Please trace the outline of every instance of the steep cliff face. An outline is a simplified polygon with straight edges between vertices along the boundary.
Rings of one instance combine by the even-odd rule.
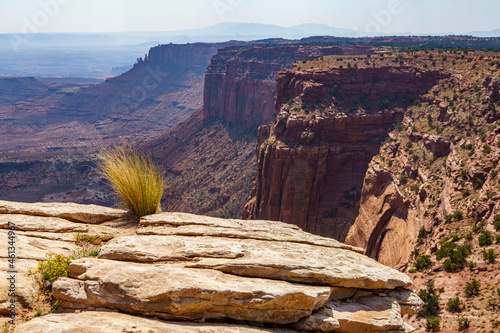
[[[331,56],[324,59],[300,64],[293,69],[282,72],[277,78],[276,119],[270,128],[264,127],[260,128],[260,138],[257,150],[258,166],[255,184],[244,213],[245,218],[278,220],[298,225],[305,230],[343,241],[358,216],[359,202],[365,176],[370,162],[379,152],[380,145],[387,137],[390,127],[403,118],[404,109],[444,76],[435,71],[420,69],[410,66],[372,66],[345,68],[341,65],[331,65],[329,61],[336,62]],[[308,69],[300,69],[299,65]]]
[[[204,107],[204,117],[208,120],[218,119],[234,124],[243,125],[247,127],[257,126],[270,123],[274,118],[274,99],[276,92],[275,80],[279,72],[290,67],[294,61],[304,61],[312,58],[326,55],[350,53],[366,54],[372,52],[372,48],[368,47],[349,46],[338,46],[286,45],[268,46],[256,46],[234,47],[221,50],[214,56],[205,76]]]

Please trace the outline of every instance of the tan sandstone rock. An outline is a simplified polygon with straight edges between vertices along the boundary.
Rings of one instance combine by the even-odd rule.
[[[358,215],[354,224],[351,228],[345,241],[349,244],[365,248],[368,256],[378,259],[382,264],[394,267],[408,258],[409,255],[414,248],[416,236],[421,225],[415,215],[415,211],[406,206],[405,200],[390,172],[374,161],[370,165],[365,177]]]
[[[9,222],[15,224],[15,230],[22,231],[50,232],[54,233],[73,232],[88,232],[89,228],[86,224],[70,222],[64,219],[55,217],[50,217],[34,216],[18,214],[0,214],[0,229],[8,229],[9,225]]]
[[[357,333],[382,332],[390,331],[397,332],[406,332],[406,327],[401,316],[400,306],[394,298],[371,295],[340,301],[330,301],[322,308],[311,316],[302,319],[294,326],[298,329],[303,330],[310,330],[328,332]],[[333,319],[338,322],[338,326],[323,330],[324,322]]]
[[[16,260],[13,267],[11,267],[9,262],[4,258],[0,263],[0,314],[5,315],[9,314],[9,308],[11,298],[9,295],[9,289],[11,289],[11,281],[7,280],[13,275],[10,271],[16,271],[14,280],[13,281],[16,297],[16,307],[19,311],[19,305],[24,308],[30,307],[32,305],[37,301],[39,292],[39,285],[35,278],[27,273],[30,270],[37,270],[38,262],[34,260]]]
[[[162,213],[141,218],[139,228],[137,233],[147,235],[175,235],[198,236],[213,236],[233,238],[244,238],[283,242],[293,242],[337,248],[342,248],[352,250],[360,253],[364,253],[363,249],[344,244],[334,239],[319,236],[303,232],[298,226],[279,222],[254,220],[250,222],[242,220],[217,218],[183,213]]]
[[[47,253],[68,255],[77,250],[77,247],[74,243],[62,241],[25,236],[18,233],[15,240],[16,256],[17,259],[25,259],[42,261],[47,259]],[[0,230],[0,258],[8,258],[8,246],[9,248],[8,239],[9,235],[7,230]]]
[[[404,274],[382,265],[374,260],[355,252],[349,250],[296,243],[262,241],[250,239],[242,239],[235,242],[234,239],[218,237],[156,236],[130,236],[116,238],[102,248],[100,258],[146,262],[165,261],[195,261],[188,266],[199,268],[208,268],[242,276],[278,279],[320,285],[326,285],[354,288],[377,289],[392,289],[411,285],[410,279]]]
[[[28,323],[18,326],[14,332],[19,333],[39,333],[42,329],[44,333],[67,333],[71,332],[100,333],[119,333],[132,332],[137,333],[141,332],[148,333],[259,333],[271,332],[282,333],[295,332],[287,329],[271,329],[252,327],[242,325],[220,324],[191,323],[181,322],[168,322],[154,319],[150,319],[114,312],[83,312],[76,314],[52,314],[34,319]]]
[[[173,265],[143,264],[97,259],[82,259],[71,262],[69,272],[71,278],[60,278],[53,285],[54,296],[59,300],[64,301],[63,306],[81,308],[82,306],[103,307],[119,310],[130,313],[140,313],[170,319],[194,320],[201,319],[217,319],[228,318],[268,323],[287,324],[295,322],[299,318],[309,315],[326,303],[330,295],[330,287],[311,286],[264,279],[240,277],[212,270],[186,268]]]
[[[116,219],[123,216],[126,212],[122,210],[92,205],[85,205],[73,203],[26,203],[12,202],[0,200],[0,214],[18,214],[53,217],[57,217],[76,222],[95,223]]]

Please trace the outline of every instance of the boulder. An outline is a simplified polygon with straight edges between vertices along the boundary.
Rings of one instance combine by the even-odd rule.
[[[328,302],[325,306],[311,316],[301,319],[294,327],[301,330],[329,332],[333,331],[345,333],[356,333],[385,332],[389,331],[398,332],[406,332],[406,327],[401,316],[400,306],[395,299],[388,297],[371,295],[351,299],[334,301]]]

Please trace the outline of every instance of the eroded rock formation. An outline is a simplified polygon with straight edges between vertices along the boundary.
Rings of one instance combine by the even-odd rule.
[[[205,119],[210,120],[218,119],[234,124],[250,127],[268,124],[274,119],[274,100],[276,92],[275,79],[282,70],[290,67],[294,61],[302,61],[327,55],[350,53],[364,54],[373,52],[372,48],[359,46],[328,46],[298,45],[285,45],[273,46],[258,46],[231,47],[220,50],[213,58],[205,76],[204,99],[203,107]]]
[[[270,127],[261,127],[257,150],[258,164],[255,185],[245,209],[244,218],[278,220],[295,224],[307,231],[343,241],[358,215],[359,202],[364,178],[370,162],[379,151],[380,144],[387,136],[390,127],[403,117],[403,107],[427,91],[442,75],[433,71],[424,71],[411,67],[339,68],[300,70],[297,66],[293,69],[284,71],[277,77],[276,119]]]
[[[52,285],[53,297],[61,302],[61,312],[82,311],[78,313],[57,313],[17,326],[15,332],[59,332],[82,329],[85,324],[96,332],[121,332],[128,328],[178,332],[225,332],[235,328],[241,332],[280,332],[311,331],[358,332],[389,329],[395,332],[407,332],[410,328],[402,321],[402,314],[417,312],[422,302],[411,290],[411,280],[405,275],[361,254],[362,250],[331,239],[303,232],[299,227],[281,222],[230,220],[179,213],[163,213],[142,218],[136,230],[131,229],[124,212],[100,207],[69,204],[21,204],[1,201],[0,228],[8,228],[8,222],[16,225],[20,249],[17,260],[20,311],[31,311],[39,301],[40,286],[27,271],[36,269],[38,261],[45,260],[44,252],[67,255],[79,250],[74,233],[115,236],[102,246],[97,258],[83,258],[71,261],[68,276],[59,278]],[[0,312],[7,316],[9,300],[6,293],[1,293]],[[245,323],[260,323],[258,329]],[[7,288],[6,279],[0,287]],[[146,317],[164,319],[153,321]],[[168,322],[163,320],[174,320],[182,322]]]

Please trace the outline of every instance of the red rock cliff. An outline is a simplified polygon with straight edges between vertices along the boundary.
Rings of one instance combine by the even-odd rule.
[[[259,129],[258,166],[255,184],[245,209],[244,219],[273,219],[295,224],[307,231],[344,241],[358,214],[360,196],[368,166],[373,157],[378,154],[381,142],[386,138],[389,128],[402,118],[405,106],[432,87],[441,75],[432,71],[423,71],[410,67],[386,67],[376,68],[335,68],[302,70],[296,68],[282,72],[277,78],[276,119],[270,127],[264,126]],[[303,64],[307,68],[313,66]]]
[[[291,66],[294,61],[302,61],[316,57],[327,55],[350,53],[364,54],[373,52],[372,48],[355,46],[351,47],[342,46],[284,45],[268,46],[258,46],[230,47],[220,50],[213,58],[205,76],[204,97],[204,119],[209,120],[219,119],[232,124],[243,125],[247,127],[251,127],[270,123],[274,118],[274,100],[276,93],[276,86],[275,81],[279,72],[286,68]]]

